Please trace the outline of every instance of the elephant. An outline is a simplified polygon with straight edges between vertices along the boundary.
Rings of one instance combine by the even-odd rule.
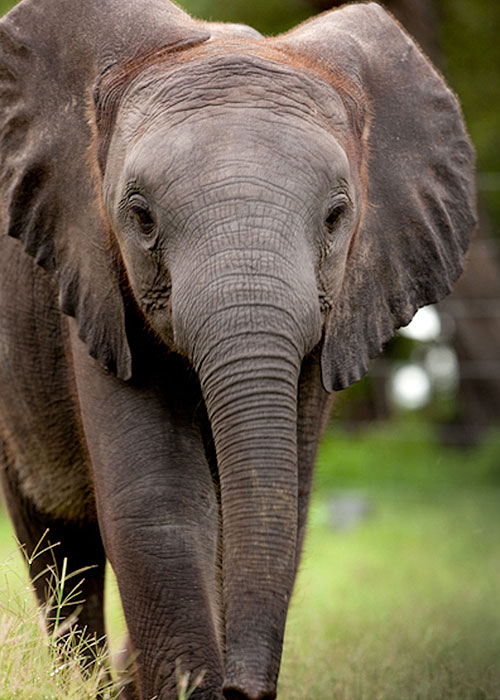
[[[116,575],[136,671],[123,697],[176,699],[176,672],[203,673],[192,700],[270,700],[275,698],[287,612],[302,548],[316,452],[335,394],[361,378],[386,341],[424,305],[445,297],[458,277],[475,224],[474,157],[457,98],[410,37],[378,3],[351,4],[325,13],[277,37],[264,37],[248,26],[197,21],[168,0],[23,0],[0,21],[1,166],[0,345],[0,446],[3,492],[18,537],[30,554],[45,531],[56,547],[34,559],[32,574],[38,599],[45,600],[47,563],[67,561],[67,574],[88,566],[82,586],[83,608],[65,610],[73,625],[102,638],[104,568],[108,559]]]

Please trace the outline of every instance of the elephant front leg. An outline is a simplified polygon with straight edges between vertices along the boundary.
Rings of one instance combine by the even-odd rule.
[[[166,391],[161,390],[162,378],[142,388],[128,386],[103,372],[93,361],[88,359],[77,376],[84,426],[92,461],[99,520],[107,555],[116,574],[131,643],[135,652],[140,699],[176,700],[178,677],[189,673],[191,681],[203,674],[199,687],[189,696],[194,700],[220,700],[222,693],[222,657],[221,622],[219,618],[218,548],[219,508],[195,413],[200,396],[179,378],[187,375],[178,361],[170,360],[172,378]]]
[[[297,544],[295,570],[298,570],[306,531],[307,517],[313,481],[314,469],[319,443],[331,411],[334,399],[334,394],[329,394],[322,388],[318,354],[316,350],[303,361],[299,384],[298,423],[297,428],[298,454],[298,513]]]
[[[118,582],[133,652],[137,655],[137,674],[141,698],[177,699],[177,693],[183,676],[189,685],[196,683],[200,684],[190,697],[199,700],[221,700],[222,665],[215,598],[215,547],[208,534],[210,528],[207,520],[196,526],[177,514],[177,522],[172,524],[173,516],[163,517],[155,506],[150,510],[157,511],[158,524],[151,517],[140,520],[134,512],[131,521],[127,526],[119,517],[118,536],[113,532],[112,562]]]

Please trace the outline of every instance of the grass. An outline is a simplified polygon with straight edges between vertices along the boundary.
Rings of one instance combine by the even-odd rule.
[[[500,567],[498,506],[500,495],[499,489],[453,489],[452,493],[425,494],[405,490],[380,488],[366,491],[373,503],[372,515],[352,531],[334,532],[327,525],[327,510],[324,505],[315,511],[316,522],[311,529],[290,617],[282,680],[282,694],[286,700],[368,699],[401,700],[405,698],[433,699],[500,698]]]
[[[322,447],[306,545],[288,623],[279,693],[280,700],[498,700],[500,696],[500,481],[498,474],[500,443],[495,435],[479,448],[471,451],[445,450],[434,443],[429,433],[413,426],[393,425],[354,437],[337,432],[327,436]],[[0,519],[0,561],[7,559],[4,581],[0,588],[0,699],[81,698],[95,697],[97,678],[89,679],[74,665],[63,668],[52,641],[42,634],[40,619],[28,587],[24,566],[16,553],[5,518]],[[332,528],[331,507],[338,494],[359,495],[371,505],[364,518],[349,530]],[[115,584],[112,580],[107,592],[111,611],[110,634],[114,649],[123,635]],[[179,681],[180,698],[189,698],[190,678]]]
[[[84,571],[68,576],[65,561],[61,571],[52,570],[51,597],[43,611],[37,608],[26,575],[33,561],[22,563],[18,553],[10,551],[0,570],[2,581],[0,604],[0,700],[80,700],[100,697],[102,700],[114,698],[118,689],[110,679],[109,657],[96,640],[74,630],[70,632],[68,624],[62,621],[65,607],[82,603],[79,591]],[[45,623],[48,619],[53,622],[54,631],[47,635]],[[9,530],[6,520],[1,518],[1,531],[4,535]]]

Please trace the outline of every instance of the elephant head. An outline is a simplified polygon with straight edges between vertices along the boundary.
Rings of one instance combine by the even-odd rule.
[[[473,157],[457,101],[440,76],[398,24],[376,3],[353,5],[323,15],[280,37],[264,39],[248,28],[197,22],[164,0],[23,1],[1,25],[2,164],[3,218],[9,235],[16,237],[58,285],[62,312],[74,317],[90,355],[124,382],[132,382],[137,369],[128,319],[131,308],[160,342],[189,360],[199,380],[211,427],[221,488],[225,638],[225,698],[274,698],[285,618],[297,566],[297,393],[302,364],[314,351],[320,358],[324,391],[340,390],[359,379],[397,327],[407,324],[417,309],[446,295],[459,274],[474,222]]]

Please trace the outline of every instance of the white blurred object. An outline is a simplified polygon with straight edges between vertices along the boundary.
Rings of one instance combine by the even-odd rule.
[[[435,341],[441,336],[442,326],[439,315],[434,306],[431,305],[420,308],[417,312],[410,323],[405,327],[399,329],[399,333],[405,337],[415,340],[426,342]]]
[[[392,375],[390,383],[390,392],[393,403],[402,408],[410,410],[414,410],[422,408],[430,401],[432,390],[431,380],[428,373],[419,365],[413,364],[407,364],[397,369]]]
[[[374,509],[373,504],[366,494],[355,491],[346,491],[344,492],[338,492],[331,496],[328,503],[328,521],[331,527],[337,530],[347,531],[353,529],[364,519],[373,514]]]
[[[452,391],[457,388],[459,381],[459,364],[457,356],[454,350],[450,347],[446,345],[439,345],[429,348],[425,356],[424,365],[431,378],[432,383],[438,391]]]

